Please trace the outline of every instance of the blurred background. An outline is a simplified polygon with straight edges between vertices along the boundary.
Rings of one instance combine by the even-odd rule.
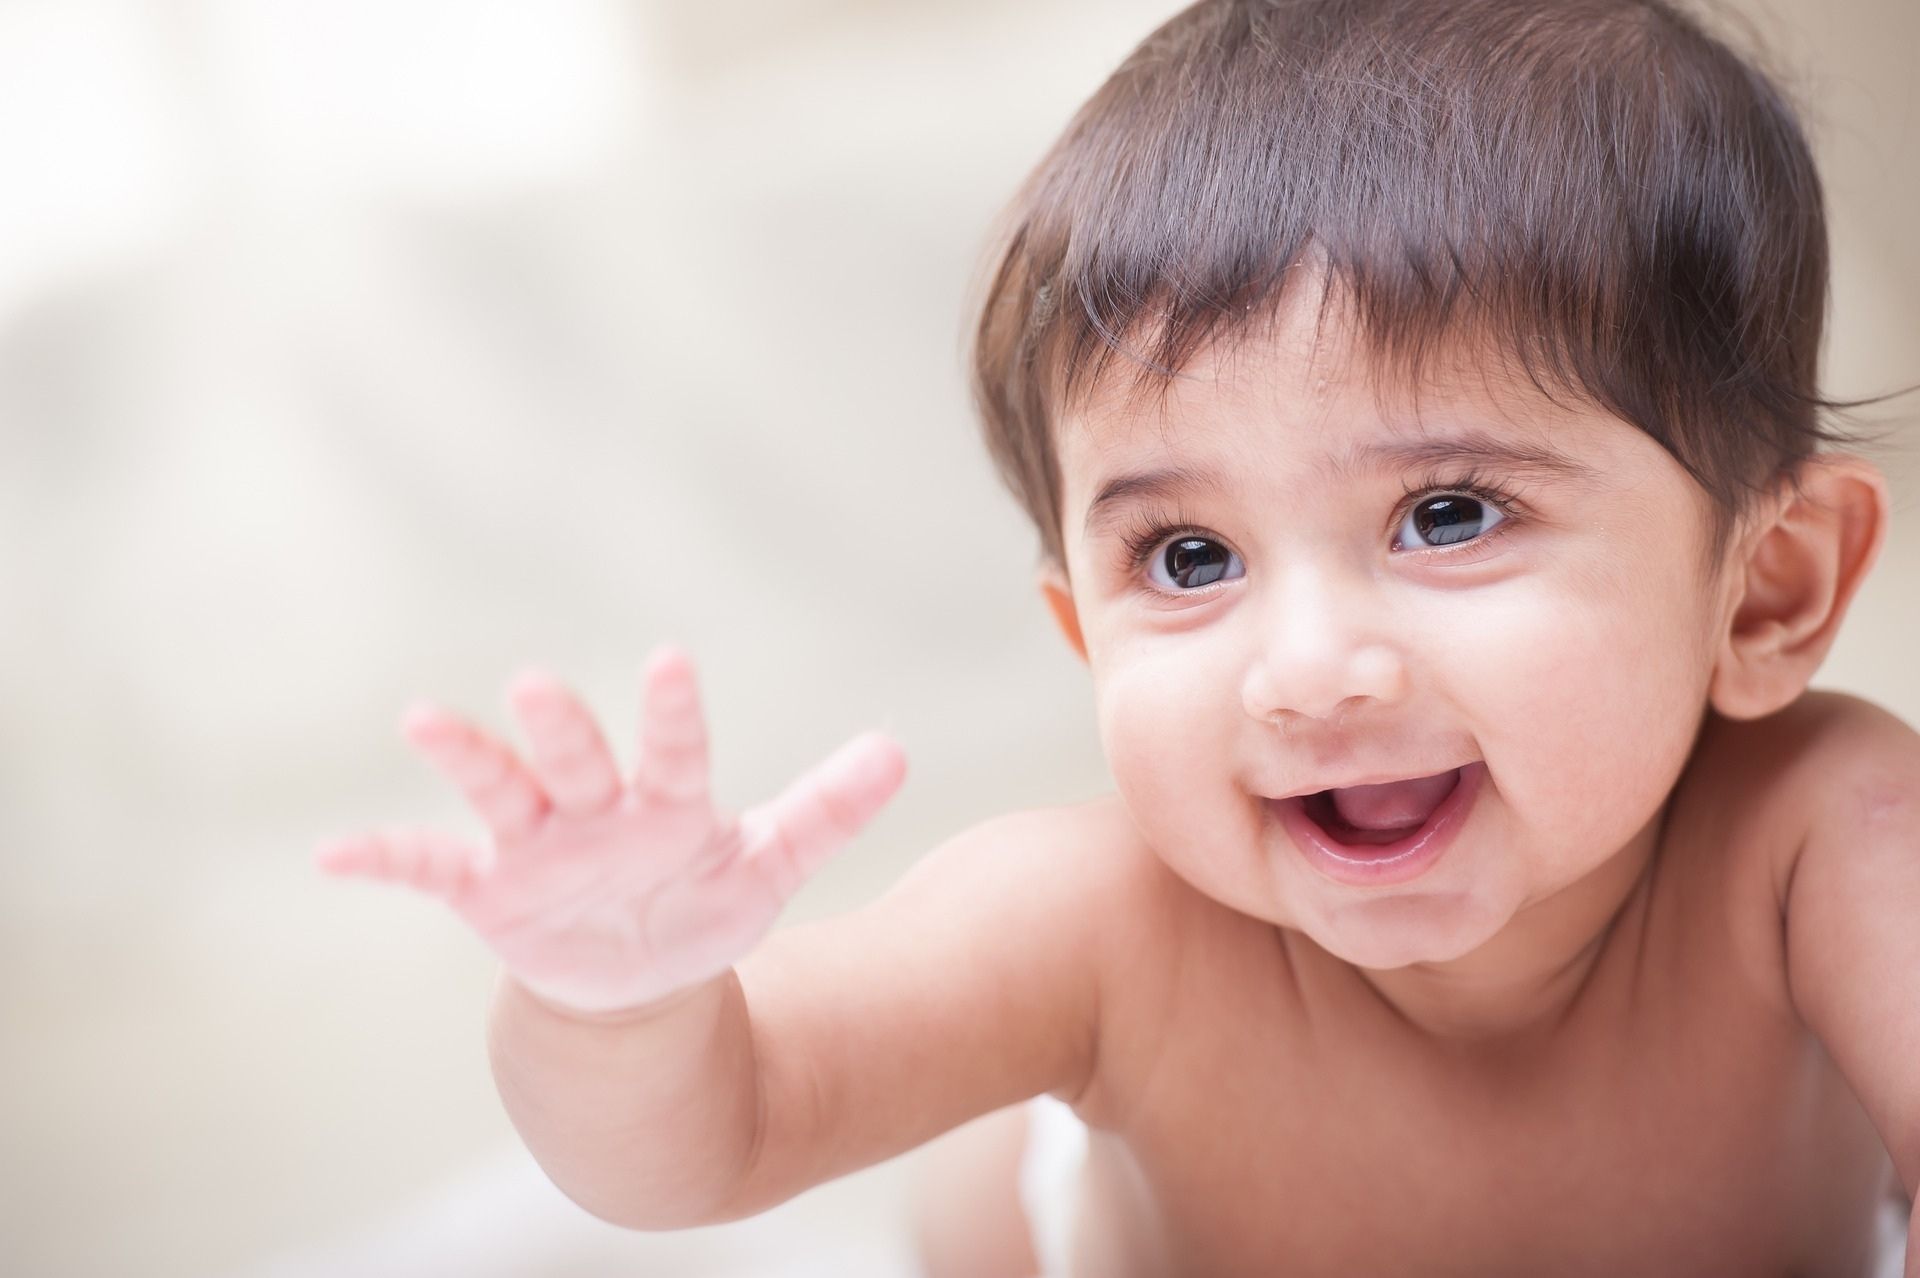
[[[1084,671],[1052,632],[1032,586],[1033,538],[978,446],[961,374],[967,298],[994,214],[1072,111],[1140,37],[1180,6],[1151,0],[791,0],[747,6],[647,0],[4,0],[0,8],[0,1248],[4,1274],[910,1274],[904,1198],[917,1153],[821,1188],[751,1222],[653,1237],[606,1227],[559,1197],[521,1149],[494,1096],[482,1040],[494,964],[449,912],[400,890],[322,880],[307,861],[315,838],[385,823],[431,822],[471,831],[463,805],[396,737],[401,707],[423,695],[507,728],[500,690],[522,665],[544,663],[583,689],[629,758],[643,655],[670,637],[700,660],[720,802],[744,807],[865,726],[887,726],[909,750],[910,782],[877,823],[794,900],[787,922],[839,912],[876,897],[926,848],[991,812],[1090,797],[1106,787]],[[1920,378],[1919,7],[1910,0],[1782,0],[1729,7],[1752,16],[1805,101],[1832,202],[1835,268],[1828,393],[1868,396]],[[1880,455],[1896,489],[1894,537],[1820,678],[1920,722],[1917,469],[1897,450]],[[1912,397],[1868,417],[1914,415]]]

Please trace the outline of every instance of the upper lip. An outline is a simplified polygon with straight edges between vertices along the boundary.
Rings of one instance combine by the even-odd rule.
[[[1306,797],[1328,790],[1423,778],[1461,769],[1471,766],[1470,762],[1422,771],[1405,769],[1387,772],[1379,772],[1357,775],[1346,779],[1332,780],[1276,796],[1277,800]]]

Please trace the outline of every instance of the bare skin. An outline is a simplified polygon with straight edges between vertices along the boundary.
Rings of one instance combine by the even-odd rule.
[[[623,775],[585,706],[548,676],[523,677],[512,692],[531,760],[454,714],[425,707],[407,719],[408,738],[465,791],[490,831],[486,851],[434,832],[385,831],[323,846],[325,869],[407,883],[446,900],[503,959],[489,1042],[503,1106],[556,1185],[604,1219],[651,1230],[739,1219],[1044,1092],[1070,1102],[1094,1131],[1074,1266],[1081,1276],[1291,1274],[1861,1275],[1891,1166],[1910,1201],[1920,1170],[1920,735],[1866,701],[1807,689],[1886,531],[1887,485],[1872,467],[1841,456],[1808,464],[1804,493],[1769,492],[1707,573],[1702,494],[1652,439],[1600,411],[1550,403],[1469,363],[1417,407],[1383,403],[1368,372],[1299,312],[1282,312],[1262,341],[1196,367],[1149,418],[1109,403],[1065,424],[1060,447],[1069,564],[1042,574],[1042,595],[1089,670],[1115,797],[987,820],[927,853],[884,897],[847,915],[768,933],[784,899],[888,800],[905,774],[897,745],[869,733],[739,818],[714,809],[691,661],[669,649],[649,663],[639,766]],[[1355,887],[1306,854],[1283,819],[1286,796],[1429,776],[1471,764],[1486,778],[1447,852],[1407,882]],[[922,1235],[946,1272],[1026,1269],[1008,1187],[1012,1118],[957,1136],[987,1218],[961,1258],[967,1215],[929,1215]],[[1150,474],[1112,520],[1089,517],[1120,477]],[[1473,485],[1458,469],[1463,430],[1479,441]]]
[[[1404,1019],[1357,970],[1304,937],[1220,905],[1166,868],[1118,798],[999,818],[935,850],[891,893],[853,914],[774,932],[725,978],[623,1012],[556,1007],[505,972],[494,1020],[495,1068],[510,1115],[555,1181],[597,1215],[645,1228],[748,1216],[820,1182],[948,1132],[919,1222],[931,1278],[1035,1272],[1013,1184],[1021,1148],[1019,1098],[1045,1090],[1070,1101],[1093,1132],[1075,1235],[1077,1275],[1432,1274],[1864,1275],[1876,1208],[1898,1187],[1881,1135],[1793,998],[1786,918],[1807,850],[1862,759],[1900,750],[1911,730],[1860,699],[1811,691],[1780,713],[1749,723],[1712,716],[1648,841],[1595,869],[1619,903],[1527,1021],[1488,1035],[1439,1036]]]
[[[1154,903],[1103,981],[1100,1064],[1075,1105],[1092,1130],[1074,1269],[1079,1274],[1427,1274],[1864,1275],[1875,1213],[1899,1185],[1875,1127],[1793,1006],[1787,985],[1783,892],[1826,771],[1829,744],[1886,716],[1854,698],[1815,691],[1781,714],[1752,724],[1710,717],[1660,833],[1617,913],[1535,1024],[1492,1040],[1441,1041],[1403,1021],[1354,971],[1296,932],[1278,931],[1212,902],[1163,869],[1113,798],[1075,810],[1087,835],[1133,865],[1132,904]],[[1017,1170],[1019,1114],[1011,1110],[977,1125],[923,1189],[930,1274],[1032,1273],[1036,1264],[1006,1179]],[[980,1268],[981,1253],[1016,1257],[1003,1268]]]
[[[1526,1022],[1493,1034],[1438,1036],[1400,1016],[1364,976],[1302,935],[1222,906],[1167,869],[1118,798],[998,818],[941,846],[888,895],[855,913],[773,933],[726,976],[626,1010],[563,1007],[504,971],[492,1034],[503,1101],[542,1164],[583,1206],[619,1223],[660,1228],[747,1216],[820,1182],[952,1131],[921,1229],[933,1276],[1033,1272],[1012,1182],[1021,1143],[1016,1100],[1045,1090],[1069,1100],[1094,1130],[1075,1242],[1080,1275],[1422,1273],[1863,1274],[1874,1210],[1895,1185],[1880,1134],[1794,1000],[1784,917],[1809,848],[1865,759],[1912,751],[1907,727],[1858,698],[1814,691],[1755,723],[1711,717],[1649,839],[1594,870],[1617,905]],[[449,893],[472,919],[485,890],[442,887],[501,872],[447,863],[443,842],[390,834],[335,845],[332,864]],[[860,762],[835,783],[876,795],[898,783],[897,769]],[[506,750],[474,729],[419,732],[444,758],[449,734],[479,754]],[[535,826],[560,843],[603,822],[548,812]],[[567,988],[597,1001],[606,982],[574,976]],[[504,763],[496,756],[481,792],[498,799]],[[573,927],[552,954],[589,953]],[[520,823],[528,803],[497,808]]]

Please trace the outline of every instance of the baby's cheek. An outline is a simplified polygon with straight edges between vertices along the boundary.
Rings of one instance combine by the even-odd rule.
[[[1498,662],[1483,665],[1476,699],[1487,709],[1481,723],[1489,768],[1510,808],[1542,837],[1541,846],[1577,850],[1616,846],[1632,835],[1667,797],[1687,757],[1705,687],[1689,636],[1676,610],[1655,590],[1630,598],[1590,595],[1566,598],[1513,626]]]
[[[1209,704],[1198,682],[1163,671],[1140,671],[1109,684],[1099,702],[1101,732],[1111,775],[1139,833],[1163,864],[1200,893],[1249,914],[1270,908],[1260,886],[1249,878],[1246,849],[1256,848],[1259,835],[1250,800],[1239,788],[1228,736],[1234,720],[1216,704]]]
[[[1144,662],[1110,672],[1096,689],[1099,725],[1105,753],[1115,784],[1141,824],[1189,825],[1231,781],[1230,763],[1221,736],[1221,710],[1208,702],[1208,690],[1190,676],[1183,678],[1179,662]]]
[[[1101,739],[1110,770],[1123,793],[1156,783],[1169,758],[1179,754],[1170,739],[1181,731],[1178,710],[1168,693],[1140,673],[1125,671],[1110,675],[1098,690],[1097,707]]]

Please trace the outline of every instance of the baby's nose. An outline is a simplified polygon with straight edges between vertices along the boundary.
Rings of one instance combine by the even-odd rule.
[[[1248,672],[1243,699],[1249,716],[1289,727],[1301,719],[1333,720],[1363,700],[1397,701],[1404,688],[1404,666],[1393,653],[1377,645],[1354,652],[1343,673],[1336,671],[1327,676],[1311,673],[1301,666],[1276,672],[1270,663],[1258,663]]]
[[[1246,712],[1256,719],[1289,725],[1300,719],[1330,720],[1356,700],[1397,701],[1405,694],[1408,680],[1405,663],[1396,646],[1365,623],[1352,624],[1331,611],[1294,607],[1282,615],[1268,614],[1247,667],[1242,690]]]

